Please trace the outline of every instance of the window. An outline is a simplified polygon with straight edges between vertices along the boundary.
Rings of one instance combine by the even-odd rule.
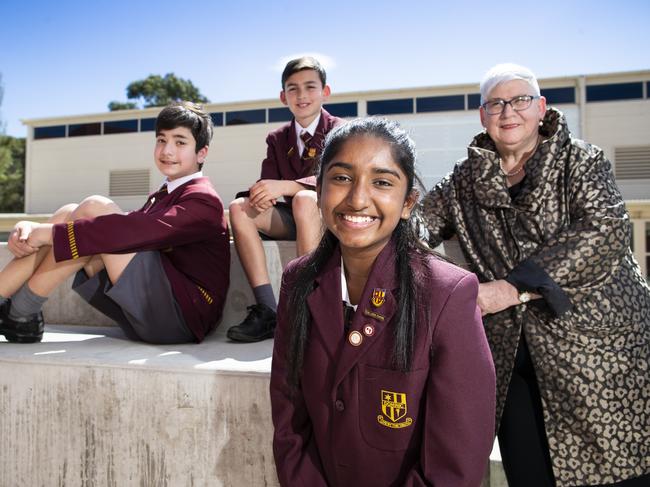
[[[100,135],[101,131],[101,122],[96,122],[94,123],[72,124],[68,125],[68,136],[71,137],[79,136],[96,135]]]
[[[140,122],[140,131],[143,132],[149,131],[153,131],[155,130],[156,118],[147,118],[145,119],[141,119]]]
[[[66,125],[58,125],[54,126],[36,127],[34,129],[34,139],[60,138],[66,136]]]
[[[269,110],[268,119],[269,123],[290,121],[294,117],[288,107],[279,107],[277,108],[270,108]]]
[[[368,115],[385,115],[407,113],[413,113],[413,98],[409,98],[405,99],[397,99],[385,100],[367,101],[367,111]]]
[[[452,95],[450,96],[444,96],[422,97],[416,99],[417,112],[425,112],[446,111],[461,110],[465,110],[465,104],[464,95]]]
[[[634,82],[632,83],[623,83],[613,84],[595,85],[587,86],[587,92],[586,94],[587,102],[606,101],[633,99],[638,99],[643,97],[642,91],[643,85],[641,82]]]
[[[564,87],[562,88],[555,88],[541,89],[541,95],[545,97],[547,101],[547,103],[552,105],[556,104],[569,103],[575,103],[575,89],[572,87]]]
[[[226,125],[228,126],[245,124],[256,123],[266,123],[266,109],[255,109],[253,110],[247,110],[227,112],[226,115]]]
[[[104,122],[104,134],[114,134],[134,132],[138,131],[138,119],[131,119],[133,120],[109,121]]]
[[[214,126],[216,127],[223,126],[223,112],[213,112],[209,114],[211,118]]]
[[[353,118],[358,116],[358,106],[357,102],[344,102],[340,103],[332,103],[323,105],[324,109],[332,115],[343,118]]]
[[[481,96],[479,92],[475,94],[469,94],[467,95],[468,99],[467,108],[468,110],[477,109],[480,107],[480,100]]]

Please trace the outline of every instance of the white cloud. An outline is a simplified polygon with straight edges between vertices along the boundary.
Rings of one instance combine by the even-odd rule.
[[[289,61],[303,56],[311,56],[315,58],[320,62],[324,69],[328,72],[332,69],[336,67],[336,63],[334,59],[330,56],[321,53],[311,52],[304,52],[300,53],[296,53],[285,56],[279,59],[273,67],[273,71],[282,72]]]

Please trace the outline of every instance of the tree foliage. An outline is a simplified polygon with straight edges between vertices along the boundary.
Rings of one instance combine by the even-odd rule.
[[[24,212],[24,187],[25,153],[25,139],[2,135],[4,126],[0,118],[0,212]],[[1,73],[0,74],[0,107],[1,105],[4,92]]]
[[[137,103],[133,102],[127,102],[111,101],[108,105],[108,106],[109,111],[113,111],[133,109],[139,108],[138,107]]]
[[[25,161],[25,139],[0,135],[0,212],[24,212],[24,183]]]
[[[151,75],[144,79],[135,81],[131,83],[127,86],[127,97],[132,102],[120,102],[114,101],[110,102],[108,106],[111,111],[136,108],[140,105],[145,108],[166,105],[173,101],[187,100],[197,103],[208,103],[209,101],[191,81],[176,77],[173,73],[168,73],[164,77],[159,75]]]

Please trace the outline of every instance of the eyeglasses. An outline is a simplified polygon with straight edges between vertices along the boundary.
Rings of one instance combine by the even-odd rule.
[[[490,115],[497,115],[502,113],[505,109],[505,105],[510,105],[514,111],[521,111],[525,110],[531,106],[533,100],[540,98],[539,96],[521,95],[508,100],[498,99],[490,100],[482,104],[481,107]]]

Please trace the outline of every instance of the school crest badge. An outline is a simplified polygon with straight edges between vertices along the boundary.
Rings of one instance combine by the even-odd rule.
[[[381,410],[383,414],[377,415],[377,420],[381,425],[390,428],[397,429],[410,426],[413,422],[412,418],[407,416],[408,411],[407,400],[407,394],[393,391],[381,390]]]
[[[375,288],[372,295],[371,300],[372,305],[377,308],[382,306],[385,302],[386,289],[376,288]]]
[[[309,148],[308,150],[307,157],[308,159],[312,159],[316,157],[316,149],[314,148]]]

